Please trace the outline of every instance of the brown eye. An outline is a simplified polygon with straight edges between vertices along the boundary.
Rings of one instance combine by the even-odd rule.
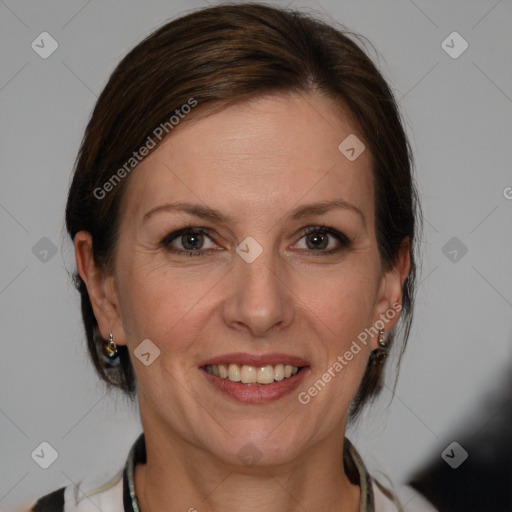
[[[181,235],[181,240],[180,240],[185,250],[191,250],[200,249],[204,243],[204,233],[188,233]]]
[[[305,229],[302,239],[305,239],[306,250],[317,255],[326,255],[336,253],[350,246],[350,240],[342,233],[332,228],[324,226],[313,226]]]
[[[186,254],[190,256],[199,256],[213,249],[215,244],[204,228],[197,228],[187,227],[173,232],[168,235],[161,241],[161,245],[171,252],[179,254]],[[208,246],[208,241],[210,241],[210,246]]]
[[[312,232],[314,233],[306,235],[306,243],[309,249],[314,250],[318,249],[325,250],[329,244],[329,235],[324,233]]]

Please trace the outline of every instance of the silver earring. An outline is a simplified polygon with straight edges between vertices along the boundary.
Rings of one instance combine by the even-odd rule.
[[[119,352],[116,344],[114,341],[112,332],[110,332],[108,341],[104,346],[108,359],[112,360],[116,359],[119,355]]]

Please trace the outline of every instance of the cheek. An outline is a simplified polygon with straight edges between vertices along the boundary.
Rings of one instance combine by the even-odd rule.
[[[142,340],[148,338],[161,348],[165,347],[165,341],[172,339],[174,351],[185,350],[195,337],[194,331],[200,329],[199,319],[204,315],[208,291],[216,284],[211,272],[209,276],[201,274],[200,278],[189,270],[182,272],[175,269],[171,270],[163,265],[155,266],[149,257],[132,258],[131,263],[124,266],[118,277],[122,283],[120,305],[127,342],[135,345]]]
[[[352,268],[337,272],[323,282],[320,292],[312,293],[310,288],[309,295],[303,300],[308,309],[303,313],[309,318],[309,327],[314,326],[318,343],[315,353],[319,359],[310,387],[303,390],[306,394],[305,399],[314,398],[315,407],[331,407],[333,418],[351,402],[359,386],[365,371],[371,349],[370,339],[364,331],[371,326],[376,296],[375,290],[379,275],[370,265],[357,270]],[[304,293],[308,294],[308,288],[304,286]],[[335,402],[337,407],[332,407]]]
[[[309,311],[322,321],[326,330],[330,330],[339,339],[344,340],[357,335],[360,331],[369,326],[373,315],[379,279],[379,275],[374,265],[368,264],[363,265],[353,264],[337,269],[333,269],[321,279],[319,275],[306,277],[303,275],[297,285],[300,290],[297,294],[301,299],[305,311]]]

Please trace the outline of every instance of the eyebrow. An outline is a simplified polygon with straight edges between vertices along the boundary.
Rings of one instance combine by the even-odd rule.
[[[233,222],[234,218],[208,206],[186,202],[175,202],[156,206],[143,215],[142,221],[144,222],[154,214],[161,211],[181,211],[200,218],[223,223]],[[322,215],[333,209],[343,209],[351,211],[357,214],[361,219],[366,228],[366,221],[364,213],[356,206],[342,199],[318,202],[297,207],[288,214],[284,216],[285,219],[292,220],[298,220],[305,217],[315,215]]]

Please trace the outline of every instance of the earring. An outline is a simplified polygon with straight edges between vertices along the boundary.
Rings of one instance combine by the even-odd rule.
[[[112,332],[110,332],[108,341],[104,346],[108,359],[112,360],[116,359],[119,355],[119,352],[116,344],[114,341]]]
[[[379,331],[378,342],[379,347],[371,352],[371,356],[372,362],[374,361],[380,363],[384,361],[388,354],[387,353],[388,344],[384,337],[384,330],[382,327]]]
[[[384,330],[382,327],[379,331],[378,344],[381,349],[386,349],[387,347],[387,343],[384,337]]]

